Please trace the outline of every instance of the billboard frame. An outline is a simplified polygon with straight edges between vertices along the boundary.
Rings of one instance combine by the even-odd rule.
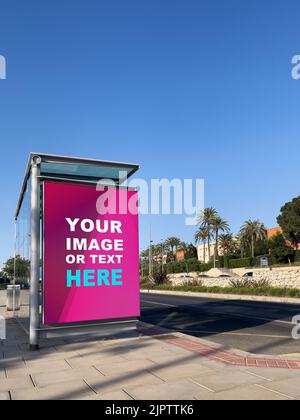
[[[99,185],[100,180],[108,178],[105,175],[107,169],[112,169],[114,170],[121,169],[127,172],[127,176],[121,179],[117,178],[113,179],[116,184],[116,188],[120,189],[135,190],[121,185],[126,181],[141,167],[137,164],[133,164],[99,160],[38,153],[31,153],[28,162],[15,214],[15,221],[17,221],[19,216],[27,186],[29,181],[31,184],[31,195],[30,199],[31,205],[30,214],[31,238],[30,242],[31,246],[30,302],[29,319],[29,344],[31,350],[38,350],[41,337],[71,336],[80,334],[91,336],[100,335],[113,328],[123,331],[127,328],[130,328],[137,323],[137,318],[110,320],[76,323],[71,324],[46,326],[43,322],[44,306],[44,285],[43,281],[44,269],[44,181],[53,181],[65,184],[95,185]],[[79,165],[83,168],[96,168],[104,172],[103,178],[97,173],[97,176],[75,176],[68,173],[43,173],[42,168],[43,163],[58,165],[62,168]],[[111,185],[103,183],[102,185],[106,187],[111,187]],[[42,294],[40,290],[40,283],[42,287]]]

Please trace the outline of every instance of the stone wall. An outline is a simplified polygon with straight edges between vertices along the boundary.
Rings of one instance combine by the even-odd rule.
[[[183,274],[173,274],[168,276],[169,280],[172,284],[174,286],[179,286],[192,284],[195,285],[201,285],[209,287],[213,287],[215,286],[222,287],[226,287],[230,286],[230,281],[234,279],[236,280],[236,276],[235,278],[227,277],[228,278],[222,277],[217,277],[219,278],[213,277],[204,277],[200,276],[200,278],[197,273],[189,273],[188,277],[187,277]]]
[[[254,278],[259,280],[260,279],[265,279],[270,282],[270,286],[281,288],[295,288],[300,289],[300,269],[296,270],[272,270],[256,272],[254,274]]]
[[[300,289],[300,267],[299,269],[283,270],[266,270],[254,271],[254,280],[267,280],[272,287],[283,288],[295,288]],[[230,287],[232,279],[235,281],[239,278],[235,277],[199,277],[197,273],[189,273],[188,277],[183,274],[173,274],[168,276],[170,281],[173,286],[178,286],[192,284],[197,285],[197,284],[209,287]]]

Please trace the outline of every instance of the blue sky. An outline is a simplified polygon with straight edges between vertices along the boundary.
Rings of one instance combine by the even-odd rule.
[[[140,177],[204,178],[206,182],[206,206],[215,206],[230,223],[234,233],[247,218],[259,218],[268,226],[274,225],[281,205],[299,194],[298,176],[300,140],[300,83],[291,78],[291,58],[300,52],[299,1],[295,0],[208,0],[44,0],[0,0],[0,53],[7,59],[7,81],[0,80],[0,144],[1,156],[0,265],[13,251],[13,215],[29,151],[38,151],[141,163]],[[183,217],[141,217],[141,247],[147,246],[148,226],[152,222],[154,240],[176,235],[187,241],[192,240],[194,229],[185,227]]]

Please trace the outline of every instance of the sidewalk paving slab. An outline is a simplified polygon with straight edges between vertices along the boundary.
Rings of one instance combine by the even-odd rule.
[[[270,382],[277,380],[293,378],[299,378],[300,376],[300,372],[296,370],[285,369],[281,369],[275,368],[276,369],[266,368],[259,368],[261,369],[253,368],[247,368],[246,371],[256,376],[262,377],[263,378]],[[299,381],[299,385],[300,387],[300,383]]]
[[[256,377],[241,371],[227,371],[227,375],[223,374],[221,376],[219,372],[215,372],[212,374],[198,376],[194,375],[192,378],[195,382],[215,392],[220,392],[229,390],[238,387],[255,384],[266,383],[266,380]]]
[[[234,388],[226,391],[216,393],[212,393],[205,396],[205,400],[219,400],[217,401],[223,400],[228,401],[232,400],[241,401],[247,401],[247,400],[251,401],[255,400],[256,401],[263,401],[267,400],[270,401],[287,400],[291,400],[292,398],[272,392],[268,390],[261,388],[256,385],[249,385],[251,386],[246,386]],[[196,400],[203,400],[203,396],[201,394],[196,396]]]
[[[7,378],[6,377],[6,375],[5,370],[0,367],[0,380],[3,379]]]
[[[267,382],[269,383],[264,386],[269,390],[288,395],[296,399],[300,399],[300,380],[299,375],[298,377],[281,379],[282,380],[275,380],[271,382]]]
[[[13,390],[11,393],[12,400],[80,400],[84,397],[94,396],[95,394],[90,388],[83,380],[79,380],[75,381],[74,380],[70,382],[65,382],[61,384],[57,384],[48,387],[44,389],[32,388],[21,388],[17,390]]]
[[[131,372],[145,372],[150,371],[155,368],[156,364],[149,360],[145,359],[143,360],[139,360],[135,362],[133,361],[124,361],[120,363],[107,364],[103,363],[99,363],[94,365],[97,370],[101,372],[103,376],[107,376],[119,374],[120,375],[125,374]]]
[[[10,396],[8,392],[0,392],[0,401],[8,401],[10,400]]]
[[[178,361],[169,362],[161,366],[161,368],[159,365],[149,370],[163,380],[166,381],[183,378],[190,378],[194,376],[203,375],[205,376],[213,373],[214,371],[207,367],[203,367],[199,361],[200,360],[195,360],[192,362],[182,362],[179,358]]]
[[[125,392],[127,391],[115,391],[113,392],[105,393],[101,394],[97,394],[86,396],[88,397],[82,398],[85,400],[94,400],[113,401],[131,401],[134,399]]]
[[[71,369],[68,371],[62,371],[43,373],[39,373],[32,375],[32,379],[34,384],[37,388],[45,388],[52,385],[59,384],[66,382],[76,381],[77,379],[85,380],[102,377],[101,373],[92,367],[86,367],[82,369]]]
[[[32,381],[29,376],[27,377],[22,377],[7,379],[7,378],[0,380],[0,392],[8,392],[19,389],[29,388],[29,389],[33,388],[33,384]]]
[[[50,373],[62,371],[67,372],[71,370],[71,368],[65,360],[54,361],[48,360],[48,361],[43,359],[42,361],[37,360],[29,362],[26,362],[25,366],[28,371],[32,374],[39,373],[44,373],[48,372]]]
[[[115,357],[102,357],[98,355],[99,356],[90,356],[84,357],[80,356],[71,358],[69,358],[65,360],[70,367],[74,369],[78,369],[90,366],[94,366],[98,365],[102,366],[105,365],[109,365],[107,366],[118,364],[124,362],[126,362],[126,359],[122,357],[117,356]]]
[[[117,391],[125,389],[129,387],[148,385],[155,385],[163,383],[161,379],[147,372],[146,373],[142,371],[143,372],[133,372],[125,374],[117,374],[104,377],[95,378],[91,379],[87,379],[87,383],[97,394],[105,393],[113,391]]]
[[[196,396],[200,396],[200,395],[204,398],[211,393],[192,381],[188,379],[181,379],[179,380],[169,381],[168,383],[164,383],[155,385],[147,385],[131,387],[126,387],[125,390],[133,399],[138,400],[152,400],[161,401],[168,400],[172,401],[181,400],[193,400]]]

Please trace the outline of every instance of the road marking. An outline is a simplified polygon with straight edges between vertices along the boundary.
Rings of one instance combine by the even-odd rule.
[[[155,305],[167,307],[176,308],[179,306],[167,304],[163,303],[159,303],[154,301],[149,301],[141,300],[142,303],[154,304]]]
[[[300,353],[294,353],[290,354],[285,354],[281,356],[283,357],[288,357],[299,358],[300,357]]]
[[[178,330],[185,333],[190,333],[194,334],[198,333],[205,334],[224,335],[236,336],[255,337],[273,338],[278,339],[291,339],[291,336],[268,335],[262,334],[241,333],[225,332],[214,331],[204,330],[188,330],[184,329],[176,328]]]
[[[270,318],[266,318],[247,315],[240,315],[233,313],[232,314],[227,312],[222,313],[220,312],[213,312],[213,314],[220,315],[227,317],[239,318],[244,319],[251,319],[277,323],[281,323],[287,325],[293,325],[292,322],[280,320],[275,320]],[[146,303],[159,306],[174,308],[178,307],[178,305],[172,305],[164,303],[157,302],[155,301],[141,300],[142,303]],[[188,305],[184,305],[182,306],[186,306]]]
[[[291,322],[287,321],[280,320],[276,320],[269,318],[258,317],[249,315],[240,315],[233,313],[231,314],[227,312],[227,313],[214,312],[214,314],[222,315],[226,316],[230,316],[243,319],[251,319],[265,321],[269,322],[280,323],[289,325],[293,325]]]
[[[157,324],[157,325],[161,327],[164,326],[164,325],[178,314],[177,312],[173,312],[170,314],[165,318]]]

